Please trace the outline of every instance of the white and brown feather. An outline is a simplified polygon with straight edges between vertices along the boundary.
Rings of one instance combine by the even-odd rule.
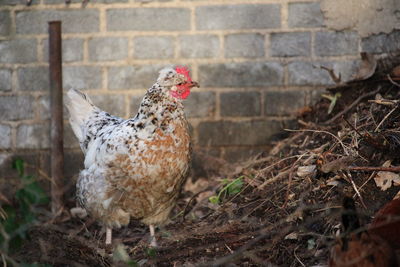
[[[162,86],[162,82],[158,81],[147,92],[135,117],[127,120],[115,117],[93,106],[91,114],[80,127],[83,137],[80,141],[81,147],[85,154],[85,169],[80,172],[77,184],[77,198],[81,205],[92,215],[109,227],[117,227],[128,224],[131,217],[147,224],[161,224],[165,222],[173,206],[189,170],[190,154],[190,138],[188,132],[188,126],[181,101],[171,96],[167,88]]]

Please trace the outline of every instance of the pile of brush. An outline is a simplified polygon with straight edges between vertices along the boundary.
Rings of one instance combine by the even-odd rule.
[[[328,263],[332,266],[389,266],[397,260],[394,255],[400,244],[400,200],[392,200],[399,190],[400,178],[400,58],[393,55],[377,59],[372,55],[363,52],[359,69],[350,82],[343,82],[332,70],[322,66],[330,75],[335,83],[315,106],[302,109],[298,119],[299,129],[286,129],[292,133],[287,139],[278,142],[266,157],[259,157],[236,171],[231,177],[244,176],[248,189],[233,200],[238,216],[256,217],[266,224],[257,230],[258,240],[245,249],[254,257],[251,261],[293,266],[297,265],[308,266]],[[353,212],[355,218],[349,226],[347,214],[348,207],[341,203],[355,201]],[[374,243],[380,243],[379,247],[374,247]],[[381,262],[375,258],[383,258]]]

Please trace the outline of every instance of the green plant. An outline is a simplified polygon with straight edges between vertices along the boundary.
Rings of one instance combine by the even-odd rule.
[[[236,194],[240,192],[242,189],[244,183],[243,180],[244,176],[241,176],[231,181],[227,179],[226,178],[222,180],[222,185],[226,185],[219,191],[218,195],[216,195],[209,197],[209,201],[214,204],[218,204],[221,202],[221,198],[227,196],[231,196]]]
[[[126,264],[127,266],[132,267],[137,267],[138,265],[138,263],[130,258],[128,253],[125,248],[124,245],[120,244],[114,249],[113,254],[113,261],[117,263],[120,262],[122,262]]]
[[[326,113],[331,114],[332,111],[336,104],[338,99],[341,97],[341,93],[337,93],[334,95],[321,94],[323,95],[321,96],[329,100],[330,102],[330,106],[329,104],[328,112]]]
[[[13,204],[1,204],[2,215],[0,219],[0,250],[1,254],[5,255],[18,249],[24,240],[28,238],[28,231],[37,221],[37,209],[39,205],[48,204],[48,198],[36,179],[31,175],[26,175],[24,168],[24,160],[18,159],[13,162],[13,168],[17,170],[18,175],[21,180],[21,185],[15,195],[15,200]]]

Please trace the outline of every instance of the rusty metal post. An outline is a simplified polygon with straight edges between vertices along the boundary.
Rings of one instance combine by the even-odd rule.
[[[51,208],[53,215],[57,215],[63,210],[63,191],[64,193],[63,180],[64,157],[63,148],[63,101],[62,78],[62,53],[61,30],[61,21],[49,21],[49,64],[50,98],[51,128],[51,176],[52,180],[51,189]]]

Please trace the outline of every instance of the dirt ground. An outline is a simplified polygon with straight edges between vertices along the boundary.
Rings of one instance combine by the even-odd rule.
[[[149,231],[145,225],[133,221],[128,227],[114,231],[113,248],[104,246],[104,229],[88,217],[81,219],[71,216],[68,211],[55,222],[46,221],[30,230],[30,238],[13,257],[19,261],[45,263],[55,266],[323,266],[327,264],[330,249],[341,229],[340,216],[341,201],[344,196],[350,196],[355,199],[362,223],[368,224],[376,211],[395,196],[398,191],[394,181],[384,181],[388,187],[384,192],[378,185],[385,176],[380,169],[383,165],[389,173],[397,173],[390,168],[400,165],[400,112],[398,100],[400,96],[400,70],[395,69],[400,60],[393,55],[377,62],[363,62],[360,73],[355,74],[355,82],[341,83],[333,73],[332,78],[337,80],[337,85],[327,89],[328,96],[323,96],[315,106],[305,108],[299,111],[297,129],[288,131],[288,138],[276,142],[271,150],[247,162],[231,165],[204,153],[201,158],[205,166],[204,177],[190,178],[184,189],[168,224],[157,229],[158,249],[149,248]],[[72,208],[74,203],[70,203],[68,208]]]

